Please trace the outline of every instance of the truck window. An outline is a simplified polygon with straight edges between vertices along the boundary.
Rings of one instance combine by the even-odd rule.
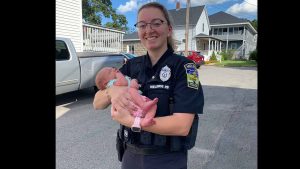
[[[56,61],[69,60],[70,56],[69,52],[65,43],[66,42],[64,42],[60,40],[56,40]]]

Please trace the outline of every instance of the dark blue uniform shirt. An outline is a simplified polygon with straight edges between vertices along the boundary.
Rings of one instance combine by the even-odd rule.
[[[198,72],[194,63],[186,58],[186,57],[174,54],[172,49],[168,47],[168,49],[153,67],[148,54],[138,57],[129,60],[120,70],[125,75],[137,80],[140,85],[140,89],[143,93],[141,94],[148,97],[151,99],[158,98],[156,117],[166,116],[176,112],[193,113],[202,114],[203,112],[204,98],[202,88],[198,78]],[[167,140],[159,137],[159,135],[155,134],[156,136],[149,141],[149,139],[143,139],[143,135],[140,139],[142,145],[165,145]],[[170,97],[173,98],[173,107],[170,111]],[[141,135],[149,133],[142,130]]]

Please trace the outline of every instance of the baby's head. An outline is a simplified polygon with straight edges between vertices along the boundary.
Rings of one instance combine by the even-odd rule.
[[[101,69],[97,74],[95,79],[95,83],[98,89],[103,90],[106,88],[107,83],[111,80],[116,78],[116,73],[120,71],[119,70],[115,68],[111,67],[105,67]]]

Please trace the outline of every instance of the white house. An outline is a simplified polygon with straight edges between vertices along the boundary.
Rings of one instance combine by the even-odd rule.
[[[238,56],[235,58],[248,58],[250,52],[256,49],[256,43],[257,33],[255,29],[253,28],[249,22],[231,15],[227,14],[224,12],[219,12],[213,15],[208,16],[207,11],[204,5],[200,6],[190,7],[189,22],[189,27],[188,50],[200,51],[205,58],[205,60],[209,60],[213,52],[217,55],[217,59],[220,59],[220,55],[219,55],[221,51],[227,51],[227,49],[235,50],[234,56]],[[168,11],[173,19],[173,24],[174,38],[176,43],[176,47],[175,51],[185,51],[185,40],[186,18],[186,8],[182,8],[178,10],[174,9]],[[140,41],[136,32],[129,34],[125,35],[123,40],[124,44],[123,51],[137,54],[138,55],[142,55],[146,53],[145,49],[141,46]],[[219,32],[215,32],[218,28]]]
[[[82,16],[82,0],[56,0],[56,36],[70,38],[73,43],[75,47],[76,51],[81,52],[83,51],[83,37]]]
[[[220,51],[220,48],[215,48],[209,45],[211,41],[216,41],[219,45],[220,39],[213,37],[209,36],[210,26],[208,15],[205,6],[190,7],[189,23],[189,27],[188,50],[202,51],[200,52],[205,56],[205,60],[208,60],[213,50]],[[173,34],[176,48],[173,50],[177,51],[181,51],[185,50],[185,40],[186,18],[186,7],[178,10],[174,9],[168,11],[170,15],[173,25]],[[138,55],[144,54],[146,51],[141,46],[136,32],[124,36],[124,41],[123,39],[124,45],[123,50],[127,52],[138,51]],[[135,50],[130,50],[128,51],[128,47]]]
[[[56,37],[63,37],[70,38],[74,45],[77,52],[89,51],[106,52],[122,52],[123,37],[125,32],[117,30],[102,27],[98,25],[83,24],[82,11],[82,0],[56,0]]]

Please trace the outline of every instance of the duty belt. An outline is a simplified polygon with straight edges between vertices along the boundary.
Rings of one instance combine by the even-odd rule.
[[[147,147],[144,147],[128,143],[126,143],[126,147],[125,150],[127,150],[133,153],[138,154],[146,155],[161,154],[171,153],[170,148],[166,146]]]

